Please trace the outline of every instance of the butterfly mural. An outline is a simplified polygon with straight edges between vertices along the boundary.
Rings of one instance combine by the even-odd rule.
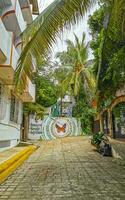
[[[55,125],[58,133],[63,133],[61,132],[65,133],[66,131],[66,123],[62,125],[56,123]]]

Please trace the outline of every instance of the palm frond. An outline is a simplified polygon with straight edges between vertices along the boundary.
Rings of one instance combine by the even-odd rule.
[[[62,96],[63,95],[65,95],[66,91],[68,91],[70,85],[71,77],[72,79],[72,74],[70,71],[66,76],[66,77],[60,85],[61,89]]]
[[[69,27],[73,24],[78,22],[79,18],[83,16],[85,13],[90,7],[94,1],[94,0],[56,0],[46,8],[35,20],[22,34],[23,44],[24,47],[20,57],[19,60],[16,71],[16,84],[22,78],[22,74],[24,71],[28,74],[31,74],[31,58],[32,56],[36,58],[36,59],[40,56],[45,56],[51,48],[53,43],[57,42],[56,41],[57,36],[59,36],[60,31],[63,31],[65,26],[69,26]]]
[[[84,33],[83,31],[82,40],[81,44],[84,45],[85,41],[86,33],[85,35],[85,31]]]
[[[90,90],[91,91],[94,93],[96,88],[96,81],[94,76],[92,72],[91,74],[91,70],[90,72],[89,68],[83,68],[82,72],[88,86],[88,87]]]
[[[70,48],[75,48],[73,41],[72,41],[68,39],[65,41],[65,42],[67,46],[67,48],[72,49]]]
[[[81,42],[80,42],[78,37],[74,34],[75,38],[76,47],[75,45],[75,47],[77,51],[78,59],[80,61],[81,65],[84,65],[86,60],[87,60],[88,56],[88,42],[86,46],[85,41],[85,34],[83,31],[82,40]]]

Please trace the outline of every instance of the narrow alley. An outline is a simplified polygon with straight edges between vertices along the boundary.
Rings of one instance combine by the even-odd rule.
[[[88,137],[66,137],[66,138],[49,141],[40,142],[40,148],[33,153],[23,164],[23,165],[16,170],[5,182],[0,185],[0,199],[27,200],[87,200],[91,199],[100,200],[120,200],[125,199],[125,167],[124,163],[116,161],[111,157],[103,157],[95,151],[93,146],[91,145]]]

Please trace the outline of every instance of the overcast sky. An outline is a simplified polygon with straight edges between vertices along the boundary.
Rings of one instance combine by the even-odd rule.
[[[72,40],[73,41],[74,41],[74,37],[73,33],[75,33],[81,40],[82,34],[84,31],[86,34],[86,42],[90,41],[91,39],[91,35],[90,37],[89,32],[87,24],[87,20],[89,15],[96,10],[98,6],[96,4],[91,11],[85,15],[84,19],[81,20],[76,26],[72,28],[73,29],[69,31],[65,31],[62,36],[62,34],[61,34],[60,38],[57,39],[57,42],[54,46],[53,57],[57,52],[61,51],[66,50],[65,40],[68,39]],[[39,1],[40,11],[41,11],[46,8],[49,4],[53,2],[55,0],[37,0]],[[89,55],[89,59],[93,58],[92,57],[92,54],[90,50]]]

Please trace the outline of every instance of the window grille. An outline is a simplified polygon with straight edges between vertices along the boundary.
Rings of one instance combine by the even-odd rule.
[[[11,95],[11,101],[10,114],[10,121],[16,123],[18,123],[19,107],[19,102],[14,95]]]

